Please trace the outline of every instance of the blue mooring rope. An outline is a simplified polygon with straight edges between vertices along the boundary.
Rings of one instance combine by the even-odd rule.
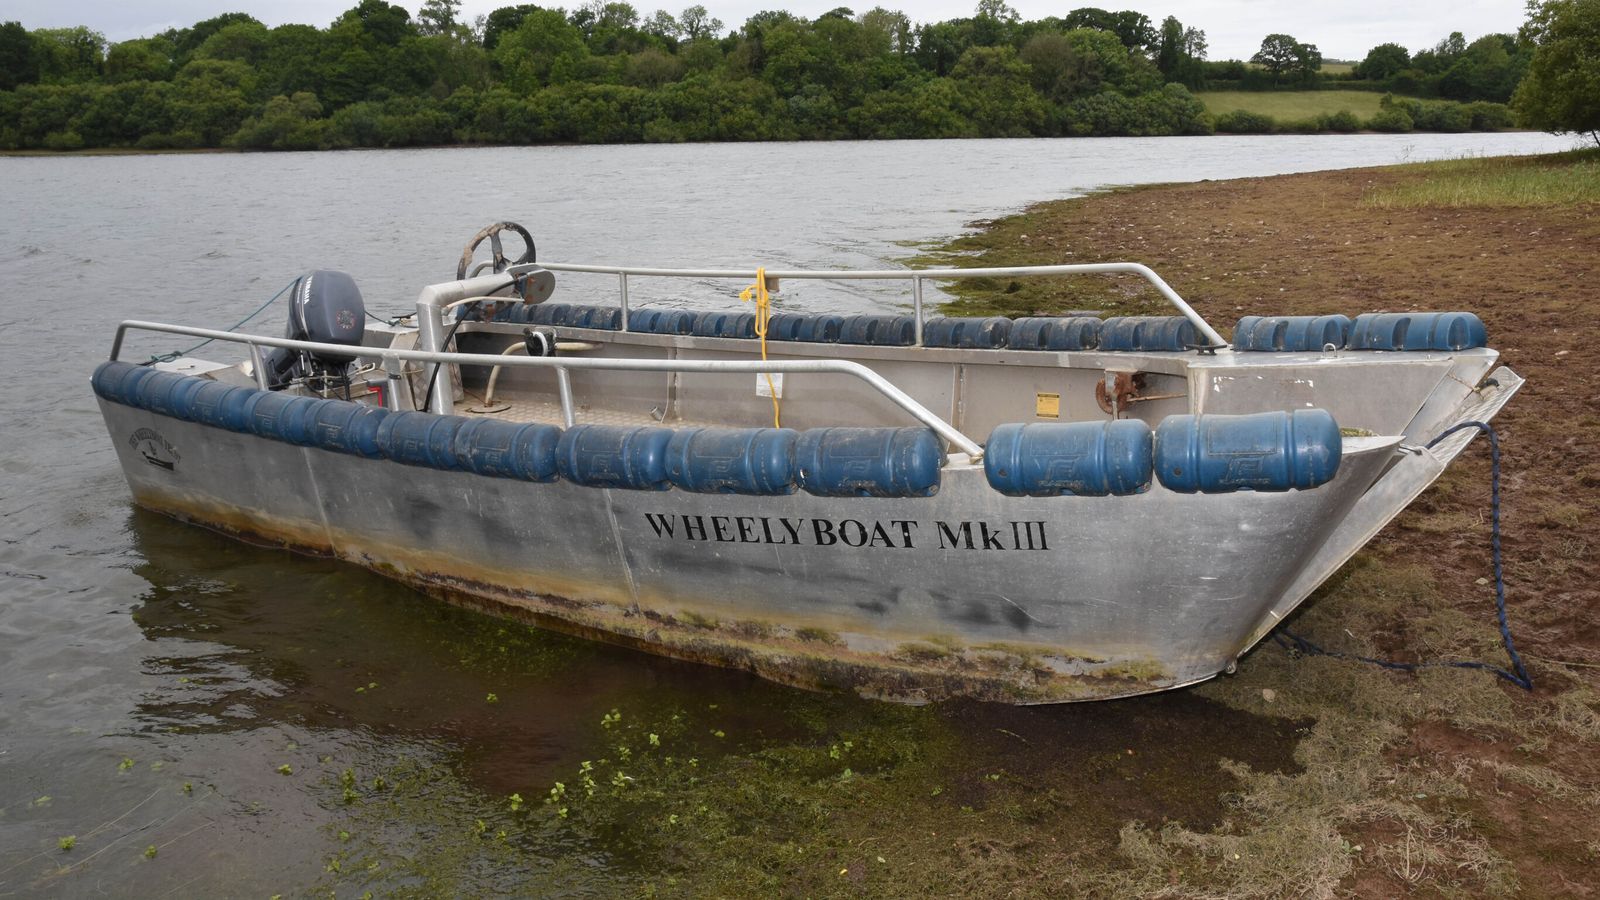
[[[299,278],[287,284],[269,299],[244,318],[225,330],[232,332],[248,323],[265,310],[297,283]],[[210,343],[216,339],[207,339],[183,351],[173,351],[163,354],[151,355],[150,362],[169,362],[188,355]]]
[[[1326,649],[1283,628],[1273,638],[1281,647],[1310,655],[1321,655],[1363,662],[1395,670],[1412,671],[1431,666],[1465,668],[1486,670],[1528,691],[1532,690],[1532,682],[1523,661],[1515,647],[1508,620],[1503,573],[1500,527],[1500,451],[1497,436],[1492,427],[1482,421],[1466,421],[1453,426],[1432,439],[1425,447],[1430,449],[1448,436],[1465,429],[1475,428],[1488,436],[1491,455],[1491,551],[1495,585],[1498,622],[1503,642],[1514,671],[1477,661],[1445,661],[1409,663],[1378,659]]]

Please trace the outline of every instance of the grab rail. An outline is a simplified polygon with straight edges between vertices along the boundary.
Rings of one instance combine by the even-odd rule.
[[[1209,345],[1222,346],[1228,342],[1151,268],[1139,263],[1115,262],[1104,263],[1001,267],[885,270],[765,270],[766,279],[855,280],[908,280],[912,282],[916,345],[922,345],[924,320],[923,281],[928,280],[953,280],[978,277],[1045,276],[1080,274],[1135,274],[1145,279],[1190,322]],[[622,331],[629,330],[629,301],[628,278],[633,277],[653,277],[753,279],[756,274],[753,270],[660,268],[541,262],[537,266],[551,271],[618,275],[622,314]]]
[[[859,363],[846,360],[782,360],[760,361],[528,357],[363,347],[260,336],[138,320],[125,320],[118,325],[110,355],[113,362],[119,358],[126,331],[133,329],[245,344],[250,348],[258,385],[265,388],[260,346],[292,349],[350,358],[378,357],[392,380],[400,378],[402,360],[458,365],[543,367],[556,369],[563,420],[569,428],[575,423],[574,402],[570,385],[570,369],[746,374],[783,373],[821,373],[844,374],[858,378],[975,460],[982,458],[983,448],[876,372]]]

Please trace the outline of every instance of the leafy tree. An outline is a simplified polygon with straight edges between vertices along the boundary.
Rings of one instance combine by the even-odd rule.
[[[1290,70],[1297,61],[1296,48],[1298,43],[1292,36],[1285,34],[1270,34],[1264,38],[1257,53],[1251,57],[1251,62],[1264,68],[1276,78]]]
[[[458,24],[457,18],[462,0],[424,0],[417,16],[417,30],[419,34],[427,36],[448,34],[455,30]]]
[[[682,33],[682,29],[675,16],[663,10],[657,10],[640,24],[640,30],[647,34],[675,43]]]
[[[1080,57],[1081,86],[1078,93],[1096,93],[1108,88],[1132,95],[1140,94],[1159,88],[1161,81],[1159,71],[1141,54],[1130,50],[1112,33],[1083,29],[1067,32],[1067,37]]]
[[[441,97],[448,94],[447,86],[439,84],[439,62],[453,39],[446,34],[426,37],[413,37],[403,40],[398,46],[381,53],[382,77],[378,83],[390,93],[405,96],[418,96],[438,89]]]
[[[491,70],[489,54],[461,28],[451,33],[418,38],[415,43],[417,47],[428,59],[427,65],[435,80],[428,90],[436,96],[447,97],[460,90],[485,90],[491,84]]]
[[[246,120],[228,140],[229,145],[250,149],[293,150],[315,150],[324,145],[328,122],[322,119],[322,106],[314,94],[307,92],[299,92],[290,97],[278,95],[269,100],[260,114]]]
[[[678,55],[690,72],[710,72],[716,70],[724,62],[724,54],[719,42],[711,38],[702,38],[681,45]]]
[[[1434,47],[1418,51],[1412,58],[1412,66],[1426,75],[1438,75],[1444,72],[1465,52],[1467,45],[1462,32],[1452,32],[1449,36],[1439,41]]]
[[[321,81],[322,91],[329,104],[336,108],[369,99],[373,94],[375,86],[382,82],[384,75],[383,67],[373,53],[356,44],[343,50],[326,66]]]
[[[591,52],[602,55],[613,55],[632,52],[661,43],[641,30],[638,13],[631,4],[620,2],[591,1],[570,18],[582,31]]]
[[[528,93],[550,84],[568,82],[578,75],[588,54],[581,32],[558,10],[539,9],[527,14],[515,31],[502,36],[492,54],[506,83],[515,90]]]
[[[177,129],[195,132],[204,146],[218,146],[236,131],[252,109],[247,98],[255,92],[256,75],[246,64],[236,61],[198,59],[187,64],[178,73],[174,81],[176,92],[173,100]]]
[[[381,46],[396,46],[406,37],[415,36],[417,32],[406,9],[380,0],[362,0],[359,4],[344,13],[338,22],[358,25],[360,32],[369,43]]]
[[[526,16],[538,10],[538,6],[531,4],[520,5],[497,8],[488,14],[484,21],[482,32],[482,42],[484,49],[492,51],[496,48],[501,37],[508,32],[515,31]]]
[[[1081,8],[1070,11],[1062,22],[1062,27],[1066,29],[1088,28],[1114,33],[1128,50],[1144,50],[1157,46],[1158,36],[1147,15],[1131,10],[1112,12],[1097,8]]]
[[[961,24],[954,21],[926,24],[918,28],[914,57],[921,67],[939,76],[948,75],[971,42],[970,29],[964,29]]]
[[[945,136],[960,137],[977,137],[977,129],[956,109],[960,103],[960,92],[949,79],[937,78],[923,81],[910,91],[876,91],[865,96],[861,105],[849,111],[847,117],[851,133],[858,139],[919,139]]]
[[[72,83],[92,81],[101,74],[107,44],[103,35],[82,26],[68,28],[40,29],[31,32],[40,66],[40,79],[58,83]]]
[[[169,32],[164,36],[173,41],[175,64],[180,68],[187,63],[194,52],[215,33],[230,25],[242,23],[262,24],[257,20],[245,13],[227,13],[199,22],[187,29]]]
[[[653,89],[677,80],[683,76],[685,69],[683,62],[676,57],[652,46],[628,58],[625,79],[628,84]]]
[[[1523,35],[1536,46],[1526,76],[1516,91],[1512,104],[1528,125],[1558,133],[1585,133],[1600,146],[1600,0],[1546,0],[1530,10],[1530,17],[1523,30]]]
[[[1013,34],[1020,20],[1019,14],[1002,0],[979,0],[976,15],[970,22],[971,44],[978,46],[991,47],[1011,43]]]
[[[1323,58],[1315,44],[1301,43],[1296,46],[1296,68],[1303,79],[1309,80],[1322,68]]]
[[[171,78],[175,70],[175,47],[171,39],[164,36],[159,36],[152,38],[130,40],[111,45],[107,52],[104,70],[106,79],[113,83],[137,81],[165,81]]]
[[[724,28],[721,20],[711,17],[705,6],[696,4],[682,11],[677,20],[683,36],[690,41],[715,37]]]
[[[1354,73],[1359,78],[1377,81],[1385,80],[1409,67],[1411,63],[1410,55],[1406,48],[1396,43],[1385,43],[1372,48],[1361,63],[1356,66]]]
[[[191,59],[211,59],[236,60],[255,67],[265,55],[269,41],[269,30],[258,21],[232,23],[216,31],[195,49]]]
[[[1251,57],[1251,62],[1264,68],[1272,75],[1275,83],[1285,75],[1304,80],[1321,68],[1322,61],[1321,54],[1314,45],[1299,42],[1288,34],[1268,34],[1264,39],[1258,52]]]
[[[960,87],[961,102],[957,107],[977,128],[980,135],[988,137],[1020,137],[1032,135],[1042,126],[1045,116],[1044,105],[1029,83],[1028,67],[1011,47],[989,47],[973,46],[965,52],[952,73],[952,78]]]
[[[258,67],[259,87],[263,94],[270,96],[280,94],[287,96],[300,92],[311,92],[322,96],[328,60],[335,51],[327,33],[310,26],[290,24],[272,29],[268,34],[265,55]]]
[[[1207,47],[1205,33],[1198,29],[1184,27],[1176,17],[1169,16],[1162,22],[1155,57],[1156,66],[1167,81],[1180,83],[1191,87],[1198,86],[1203,78],[1203,68],[1197,64],[1205,58]]]
[[[595,40],[596,32],[616,31],[620,28],[634,29],[638,22],[637,12],[631,4],[623,3],[608,3],[604,0],[589,0],[569,15],[569,21],[580,30],[586,42]]]
[[[40,72],[39,56],[33,36],[18,22],[10,21],[0,25],[0,91],[10,91],[21,85],[38,81]]]
[[[880,35],[886,40],[888,51],[897,55],[904,56],[912,52],[915,46],[915,35],[910,19],[902,12],[889,10],[882,7],[875,7],[860,16],[858,20],[866,31],[872,34]]]
[[[1069,40],[1060,33],[1049,32],[1033,36],[1026,42],[1019,53],[1019,58],[1028,65],[1030,79],[1036,91],[1053,102],[1060,103],[1070,99],[1080,71],[1080,58]]]
[[[1448,98],[1466,101],[1475,100],[1508,101],[1525,71],[1531,55],[1522,51],[1511,36],[1491,34],[1473,42],[1438,79],[1438,94]]]

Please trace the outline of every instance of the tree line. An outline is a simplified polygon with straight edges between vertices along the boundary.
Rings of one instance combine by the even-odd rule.
[[[384,0],[362,0],[325,28],[302,25],[267,26],[243,13],[230,13],[150,37],[114,43],[85,27],[28,31],[15,21],[0,25],[0,149],[193,148],[303,149],[483,143],[618,142],[1206,134],[1218,126],[1192,92],[1240,70],[1274,85],[1313,78],[1322,64],[1317,50],[1286,35],[1269,35],[1253,64],[1208,62],[1205,33],[1169,16],[1158,25],[1139,12],[1081,8],[1061,16],[1025,21],[1001,0],[980,0],[974,16],[917,25],[900,11],[836,9],[812,19],[765,11],[730,30],[701,6],[643,16],[629,3],[594,0],[571,12],[528,4],[502,7],[470,24],[459,19],[459,0],[426,0],[416,16]],[[1456,48],[1456,34],[1438,47],[1395,62],[1375,49],[1359,68],[1374,84],[1435,78],[1439,96],[1473,100],[1506,99],[1532,56],[1523,39],[1499,34]],[[1466,126],[1501,127],[1510,117],[1469,117]]]

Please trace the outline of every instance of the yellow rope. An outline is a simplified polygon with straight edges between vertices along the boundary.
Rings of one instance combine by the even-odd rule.
[[[755,331],[760,340],[761,355],[762,361],[768,361],[767,346],[768,323],[771,312],[771,300],[766,284],[765,269],[762,267],[757,269],[755,283],[743,290],[740,295],[741,302],[748,302],[753,299],[756,304],[755,323]],[[779,390],[775,387],[771,373],[763,373],[770,390],[774,413],[774,428],[781,428]]]

